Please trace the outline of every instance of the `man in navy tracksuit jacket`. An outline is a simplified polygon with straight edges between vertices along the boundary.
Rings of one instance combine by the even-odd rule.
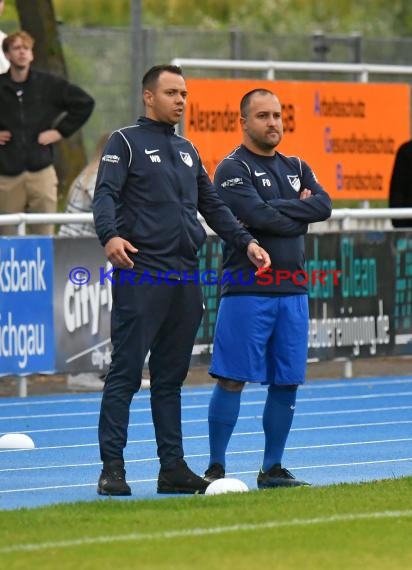
[[[191,471],[185,462],[182,444],[180,390],[188,371],[195,336],[203,313],[201,289],[195,277],[198,266],[197,251],[206,239],[206,233],[197,218],[197,210],[217,233],[236,247],[250,268],[271,264],[269,256],[237,221],[215,191],[195,148],[188,140],[175,134],[174,125],[182,118],[187,92],[180,68],[166,65],[153,67],[143,78],[143,94],[146,116],[139,119],[136,125],[118,130],[112,134],[105,148],[99,170],[94,197],[94,215],[96,231],[108,258],[116,269],[113,273],[112,345],[112,362],[107,377],[102,400],[99,427],[99,442],[103,466],[98,485],[98,493],[106,495],[127,495],[132,493],[125,479],[123,450],[126,445],[131,399],[140,387],[142,370],[146,356],[150,349],[149,365],[152,414],[160,463],[158,493],[204,493],[208,483]]]
[[[223,256],[223,270],[238,279],[224,281],[217,319],[210,372],[218,380],[209,405],[209,427],[210,461],[204,477],[211,482],[225,476],[225,456],[227,447],[238,417],[241,394],[246,381],[269,385],[262,420],[265,442],[262,466],[257,479],[258,488],[299,486],[307,483],[298,480],[280,464],[294,414],[297,388],[305,379],[307,357],[309,316],[308,311],[307,278],[305,270],[304,236],[310,223],[327,219],[331,212],[331,201],[308,165],[297,157],[288,157],[275,150],[283,135],[281,103],[273,93],[265,89],[255,89],[242,98],[240,108],[243,143],[221,162],[216,169],[215,184],[219,193],[235,214],[270,254],[272,267],[257,279],[249,281],[249,267],[230,244],[225,244]]]

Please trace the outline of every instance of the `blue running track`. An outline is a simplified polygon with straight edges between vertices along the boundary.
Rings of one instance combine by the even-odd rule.
[[[294,422],[282,464],[299,477],[315,485],[326,485],[345,482],[357,482],[412,475],[412,377],[388,377],[344,380],[311,381],[299,389]],[[97,439],[97,426],[101,394],[92,394],[0,399],[0,434],[18,432],[30,435],[36,444],[35,450],[0,450],[0,510],[39,506],[62,502],[104,500],[96,495],[96,483],[101,468]],[[127,475],[135,499],[164,497],[156,494],[158,466],[148,391],[143,389],[133,400],[130,419],[129,440],[125,455]],[[240,415],[227,455],[227,476],[241,478],[251,489],[256,488],[256,476],[261,463],[264,443],[261,418],[266,392],[264,387],[249,385],[243,393]],[[182,396],[184,443],[187,463],[195,472],[202,474],[208,463],[207,409],[212,387],[183,388]]]

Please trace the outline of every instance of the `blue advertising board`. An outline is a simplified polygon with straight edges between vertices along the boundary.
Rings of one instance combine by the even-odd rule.
[[[42,372],[50,372],[55,370],[55,340],[53,320],[53,239],[48,237],[28,237],[14,238],[1,237],[0,242],[0,375],[10,374],[21,375]]]
[[[109,267],[100,244],[95,238],[1,237],[0,242],[0,376],[58,372],[65,373],[95,372],[101,374],[107,370],[111,359],[110,326],[111,302],[110,279],[105,277]],[[365,231],[349,233],[309,234],[306,238],[306,267],[308,276],[318,275],[315,280],[309,282],[310,321],[309,326],[309,358],[319,360],[412,354],[412,238],[409,232],[400,231],[386,232]],[[206,359],[213,347],[213,337],[220,297],[221,245],[218,237],[211,235],[199,253],[199,271],[217,274],[216,281],[202,282],[205,311],[196,339],[194,354]]]

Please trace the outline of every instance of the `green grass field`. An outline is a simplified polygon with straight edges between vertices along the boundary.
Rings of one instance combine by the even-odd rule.
[[[274,490],[215,496],[194,496],[145,501],[104,499],[88,503],[65,504],[30,510],[0,511],[0,567],[6,569],[44,570],[129,569],[246,570],[256,569],[285,570],[409,570],[412,566],[412,477],[361,484]]]

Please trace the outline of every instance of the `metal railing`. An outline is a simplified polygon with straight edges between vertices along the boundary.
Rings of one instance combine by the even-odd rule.
[[[26,228],[27,224],[33,225],[42,224],[68,224],[93,223],[93,217],[92,213],[71,214],[67,213],[57,213],[53,214],[47,213],[15,213],[13,214],[4,214],[0,215],[0,226],[10,225],[17,226],[16,235],[18,236],[22,236],[26,235]]]
[[[93,217],[92,213],[73,214],[64,213],[46,214],[22,213],[16,213],[14,214],[6,214],[0,215],[0,226],[13,225],[17,227],[15,235],[20,236],[26,235],[26,228],[27,224],[33,225],[40,224],[60,224],[93,223]],[[352,221],[388,220],[395,219],[412,219],[412,207],[410,208],[347,208],[334,209],[328,221],[336,221],[340,222],[340,230],[348,230]],[[323,225],[321,231],[327,231],[327,225]],[[316,225],[316,231],[318,231],[318,225]],[[199,217],[203,222],[203,217]]]
[[[412,219],[412,208],[390,208],[360,209],[342,208],[340,209],[334,209],[330,218],[327,222],[323,222],[312,225],[313,230],[319,233],[330,231],[337,231],[336,228],[328,227],[328,223],[333,222],[340,222],[340,231],[350,230],[365,229],[360,226],[356,228],[350,227],[350,224],[355,221],[362,222],[373,220],[384,220],[388,222],[392,219]],[[69,223],[73,224],[80,223],[93,223],[93,213],[71,214],[66,213],[46,214],[17,213],[13,214],[0,215],[0,226],[5,225],[17,225],[17,230],[16,235],[22,237],[26,235],[26,224],[56,224]],[[338,358],[343,362],[344,370],[344,377],[349,378],[353,376],[352,365],[352,361],[346,358]],[[27,396],[27,377],[19,377],[19,396]],[[215,233],[205,224],[208,234]]]
[[[351,74],[357,74],[359,82],[368,83],[370,74],[381,75],[412,75],[412,66],[398,65],[371,64],[361,63],[357,64],[343,63],[324,63],[308,62],[286,61],[265,61],[193,58],[174,58],[171,63],[185,68],[210,69],[223,70],[264,71],[268,80],[275,80],[275,71],[316,72],[331,72]]]

